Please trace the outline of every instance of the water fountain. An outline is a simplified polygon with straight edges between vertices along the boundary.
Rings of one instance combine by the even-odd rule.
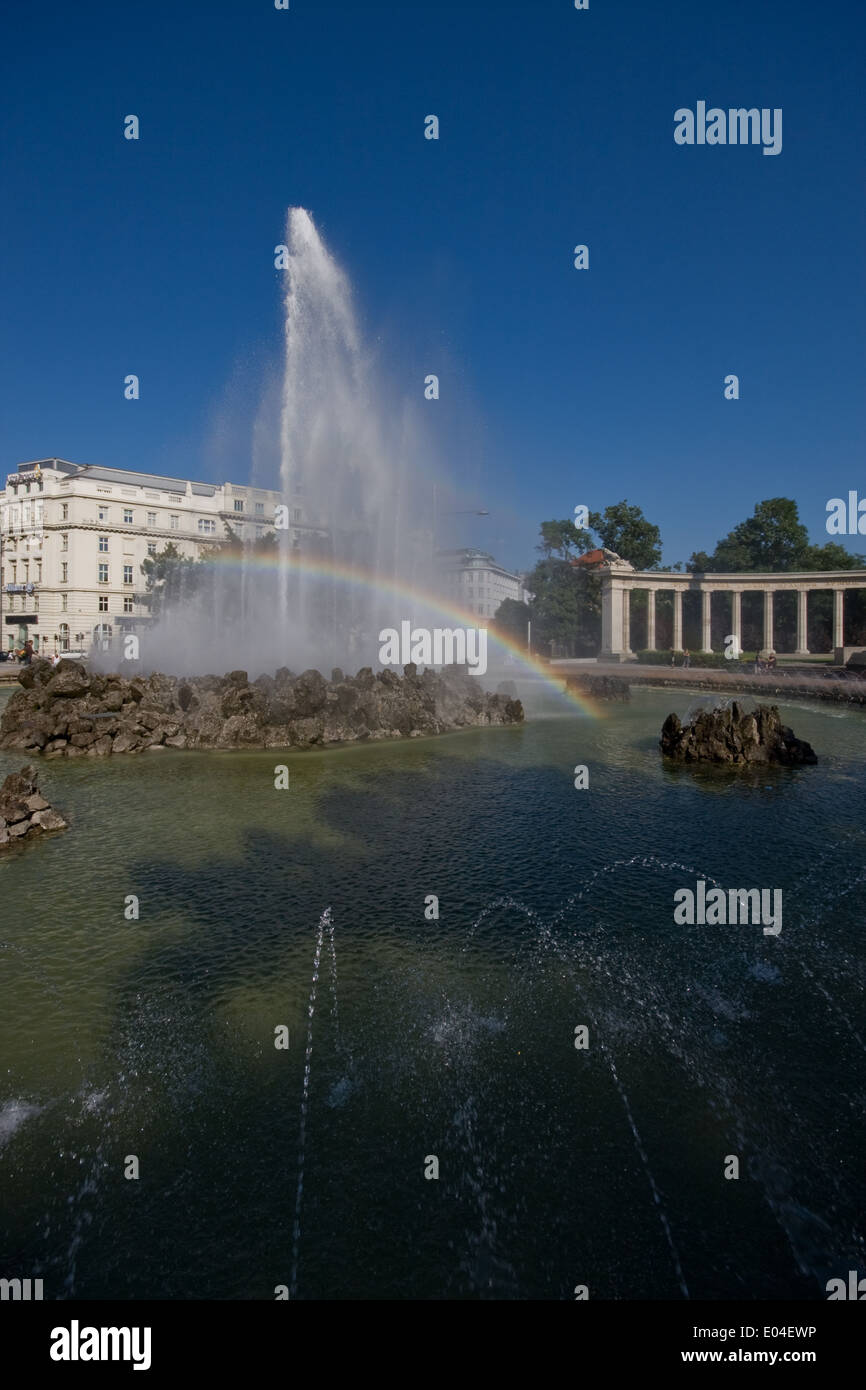
[[[393,395],[384,370],[361,333],[349,278],[325,245],[308,210],[292,207],[287,215],[283,355],[278,447],[279,485],[290,524],[276,528],[276,546],[269,555],[245,545],[232,564],[225,554],[204,575],[182,576],[182,598],[163,613],[142,644],[143,667],[187,675],[242,666],[256,672],[287,665],[294,668],[375,665],[379,629],[403,617],[423,620],[417,606],[411,614],[395,593],[430,586],[433,538],[430,530],[431,462],[415,408]]]

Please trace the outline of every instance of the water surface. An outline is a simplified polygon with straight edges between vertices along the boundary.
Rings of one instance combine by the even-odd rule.
[[[817,748],[819,767],[740,773],[664,768],[656,746],[663,717],[699,702],[687,692],[640,690],[597,722],[557,706],[522,727],[305,753],[171,753],[40,765],[40,787],[68,818],[71,830],[0,858],[0,1273],[44,1278],[46,1298],[269,1298],[284,1283],[300,1298],[570,1298],[579,1283],[595,1298],[819,1298],[828,1278],[862,1266],[863,960],[860,904],[866,867],[865,715],[806,703],[784,707],[787,721]],[[782,888],[785,920],[778,939],[753,926],[675,926],[673,894],[702,876],[723,886]],[[329,907],[334,937],[324,928],[312,1018],[310,993],[320,920]],[[295,1230],[305,1070],[307,1089],[299,1231]],[[290,790],[273,789],[276,763],[289,765]],[[590,790],[574,790],[575,765],[589,766]],[[274,1028],[289,1026],[289,1051],[274,1049]],[[589,1050],[574,1049],[576,1026],[590,1028]],[[724,1179],[727,1156],[739,1157],[740,1179]],[[138,1156],[140,1179],[124,1178],[127,1155]],[[139,898],[140,920],[124,919],[128,896]],[[427,896],[439,897],[439,920],[425,919]],[[0,774],[20,766],[21,755],[2,754]],[[424,1179],[428,1156],[438,1157],[439,1180]]]

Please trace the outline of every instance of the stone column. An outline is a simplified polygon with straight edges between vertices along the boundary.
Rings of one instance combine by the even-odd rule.
[[[764,590],[764,615],[763,638],[763,649],[768,653],[774,649],[774,590]]]
[[[711,637],[712,591],[701,587],[702,607],[702,652],[707,653],[712,653]]]
[[[673,633],[672,646],[674,651],[680,651],[683,649],[682,638],[682,589],[678,587],[673,590],[674,603],[673,620]]]
[[[734,590],[731,595],[731,635],[735,641],[735,651],[738,658],[741,654],[742,648],[742,639],[741,602],[742,595],[740,590]]]
[[[622,657],[623,601],[623,589],[621,581],[608,574],[602,576],[602,642],[601,659],[620,661]]]
[[[809,656],[808,641],[808,589],[800,587],[797,591],[797,638],[795,656]]]
[[[622,596],[622,648],[623,656],[628,656],[631,654],[630,643],[630,605],[631,591],[629,587],[625,587]]]
[[[834,589],[833,643],[834,649],[842,649],[844,645],[844,589]]]
[[[653,588],[647,591],[647,646],[650,650],[654,650],[656,645],[656,592]]]

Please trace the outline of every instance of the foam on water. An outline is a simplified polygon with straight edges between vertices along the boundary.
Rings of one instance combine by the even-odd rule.
[[[18,1098],[7,1101],[0,1106],[0,1148],[4,1147],[30,1118],[41,1113],[43,1107],[34,1103]]]

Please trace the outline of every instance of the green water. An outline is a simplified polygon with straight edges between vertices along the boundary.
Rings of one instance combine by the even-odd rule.
[[[282,1283],[301,1298],[571,1298],[578,1282],[600,1298],[823,1298],[825,1279],[862,1265],[863,962],[861,897],[866,868],[866,715],[816,705],[785,708],[787,722],[819,752],[819,767],[740,774],[665,769],[657,751],[658,729],[671,708],[684,716],[693,696],[639,689],[597,722],[555,704],[522,727],[299,754],[174,752],[40,765],[40,787],[71,823],[68,832],[16,847],[0,859],[0,1275],[44,1278],[46,1297],[271,1298]],[[752,926],[675,926],[673,893],[702,874],[726,887],[782,888],[785,924],[777,939]],[[312,1018],[309,1012],[319,920],[331,907],[334,951],[325,927]],[[302,1156],[300,1134],[308,1027],[313,1023]],[[590,790],[574,789],[574,765],[589,766]],[[274,789],[275,764],[289,766],[290,789]],[[589,1026],[589,1050],[574,1049],[575,1026]],[[274,1048],[276,1026],[289,1026],[289,1051]],[[726,1156],[739,1157],[740,1179],[724,1179]],[[439,920],[424,919],[427,896],[439,897]],[[21,766],[21,756],[1,754],[0,774]],[[129,895],[139,898],[139,921],[123,916]],[[127,1155],[138,1157],[140,1178],[124,1178]],[[439,1179],[423,1176],[435,1154]]]

